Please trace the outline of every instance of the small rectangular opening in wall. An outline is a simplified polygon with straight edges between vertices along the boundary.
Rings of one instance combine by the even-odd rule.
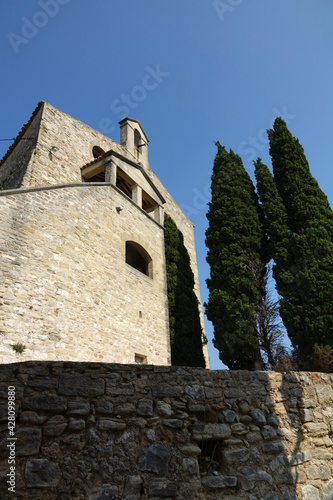
[[[118,167],[117,166],[116,186],[125,194],[130,198],[132,199],[132,189],[135,184],[136,184],[123,170]]]
[[[105,182],[105,169],[106,169],[105,165],[103,165],[95,168],[93,168],[93,166],[82,173],[82,175],[83,181],[88,182]]]
[[[143,190],[142,193],[142,208],[148,213],[150,213],[154,211],[158,204],[156,202],[150,195]]]
[[[91,182],[105,182],[105,168],[104,170],[98,173],[98,174],[91,177],[86,181]]]
[[[198,444],[201,449],[201,454],[199,458],[199,464],[200,472],[205,473],[214,474],[214,472],[221,472],[223,467],[222,452],[222,440],[218,439],[208,439],[200,441]]]
[[[138,364],[147,364],[147,356],[140,354],[135,353],[135,363]]]

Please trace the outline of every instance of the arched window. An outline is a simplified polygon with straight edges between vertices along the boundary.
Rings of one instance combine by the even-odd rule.
[[[92,153],[94,158],[96,159],[103,155],[106,152],[103,149],[98,146],[94,146],[92,149]]]
[[[152,260],[150,256],[146,250],[142,246],[135,242],[131,241],[126,241],[126,263],[137,270],[146,275],[152,278]]]
[[[134,145],[136,149],[139,149],[139,145],[141,144],[141,136],[138,130],[136,128],[134,131]]]

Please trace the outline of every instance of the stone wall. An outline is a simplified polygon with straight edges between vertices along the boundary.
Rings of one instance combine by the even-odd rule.
[[[35,110],[31,118],[23,128],[16,141],[0,163],[0,189],[6,190],[19,188],[40,187],[82,182],[81,167],[94,159],[92,150],[95,145],[106,151],[112,150],[132,161],[137,160],[128,149],[69,115],[42,101]],[[7,219],[7,201],[4,196],[0,198],[1,220],[8,231],[3,233],[5,241],[0,250],[19,246],[21,234],[26,216],[24,212],[26,207],[41,214],[35,223],[41,225],[35,228],[35,233],[43,233],[43,224],[53,199],[64,197],[69,192],[67,187],[63,195],[47,192],[43,195],[25,195],[24,203],[19,195],[16,202],[12,199],[17,195],[12,193],[10,199],[12,208]],[[164,209],[175,221],[179,229],[183,233],[185,245],[189,253],[195,281],[195,292],[197,296],[202,328],[204,333],[204,325],[199,285],[193,225],[148,165],[145,165],[147,173],[158,188],[166,201]],[[99,214],[110,214],[109,207],[103,205],[109,199],[99,196],[97,201],[90,200],[87,210],[77,216],[87,218],[87,225],[81,236],[81,241],[96,219],[91,212],[91,206],[98,210],[97,202],[101,204]],[[55,204],[55,209],[64,214],[67,209],[66,218],[72,217],[76,204],[70,206],[65,203],[63,208]],[[148,230],[141,229],[143,239],[152,243],[156,240],[152,235],[148,223]],[[30,260],[28,249],[36,243],[28,241],[28,232],[34,229],[30,226],[26,234],[27,248],[20,251]],[[22,321],[17,324],[12,321],[10,328],[14,335],[18,335]],[[82,255],[84,260],[89,256],[96,256],[96,250],[93,246]],[[14,279],[19,280],[19,271],[24,268],[20,267],[13,267]],[[7,275],[6,289],[16,288],[16,282],[12,283]],[[150,318],[156,318],[155,314],[160,305],[156,303],[150,313]],[[209,365],[207,347],[206,344],[203,348],[207,368]],[[60,228],[55,227],[52,233],[56,239],[61,241],[62,235],[56,236],[55,230]],[[15,311],[22,310],[21,301],[17,302]],[[100,217],[98,225],[103,234],[103,222]],[[72,257],[76,261],[78,257],[74,246]],[[111,249],[99,247],[102,253],[108,253]],[[72,323],[77,321],[83,322],[83,317],[77,320],[72,316]],[[34,141],[20,140],[32,136]],[[128,227],[135,223],[136,217],[132,222],[128,220]],[[3,358],[3,362],[10,362],[14,359]],[[152,329],[144,324],[145,332]],[[38,200],[38,206],[33,207],[34,200]],[[114,262],[115,266],[122,264],[122,258],[118,263]],[[64,273],[65,262],[60,265]],[[158,258],[164,260],[164,252]],[[154,358],[148,362],[160,362]],[[43,322],[41,318],[38,333]],[[92,246],[94,240],[89,237]],[[161,250],[158,243],[156,250]],[[134,302],[134,309],[139,310]],[[1,192],[5,197],[7,191]],[[29,264],[25,262],[25,270]],[[23,280],[28,276],[25,272]],[[77,360],[73,353],[72,359]],[[40,335],[45,336],[44,330]],[[129,358],[123,362],[130,362]],[[43,359],[38,356],[34,359]],[[6,271],[9,264],[7,260]],[[29,273],[34,277],[34,272]],[[67,325],[70,332],[71,326]],[[53,350],[57,351],[54,344]],[[120,346],[115,345],[115,350]],[[16,316],[20,318],[19,312]]]
[[[5,192],[0,198],[0,218],[2,225],[0,236],[0,330],[1,334],[0,363],[28,360],[102,361],[107,362],[133,363],[136,354],[147,356],[147,362],[153,364],[171,364],[164,242],[164,229],[117,188],[111,185],[79,184],[55,189],[15,193]],[[152,259],[152,278],[125,263],[125,241],[134,241],[146,249]],[[21,343],[25,345],[24,353],[18,355],[13,347]]]
[[[292,500],[332,500],[333,496],[333,375],[314,373],[295,373],[210,371],[202,369],[169,367],[57,362],[26,362],[1,366],[1,489],[2,498],[32,499],[151,500],[165,499],[182,500]],[[9,387],[15,386],[17,415],[14,441],[7,428],[7,395]],[[8,493],[9,456],[15,459],[15,495]]]

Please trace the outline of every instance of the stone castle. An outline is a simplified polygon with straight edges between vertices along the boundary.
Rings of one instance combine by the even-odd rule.
[[[2,337],[0,363],[33,360],[56,360],[171,365],[163,220],[164,212],[171,216],[184,236],[184,241],[190,256],[203,332],[204,324],[200,298],[193,225],[149,167],[148,158],[148,138],[138,120],[126,118],[120,122],[120,144],[43,101],[37,107],[0,163],[0,210],[2,226],[0,237],[0,332]],[[208,363],[207,348],[203,346],[207,367]]]

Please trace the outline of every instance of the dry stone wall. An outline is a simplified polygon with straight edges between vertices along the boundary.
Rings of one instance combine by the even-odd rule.
[[[1,498],[31,499],[148,500],[170,499],[175,500],[293,500],[333,500],[333,388],[333,375],[314,373],[235,372],[173,367],[59,362],[26,362],[1,366],[1,455],[0,478]],[[15,442],[8,439],[7,393],[14,385],[16,396],[16,415]],[[9,456],[15,454],[14,495],[8,492]]]

